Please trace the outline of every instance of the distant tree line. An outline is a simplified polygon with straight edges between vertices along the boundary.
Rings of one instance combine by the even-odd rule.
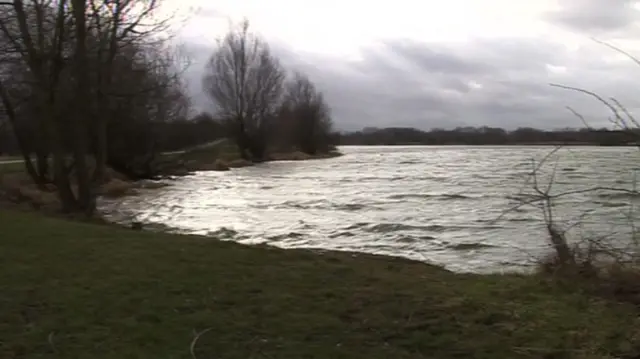
[[[91,216],[95,210],[97,189],[108,179],[107,169],[112,169],[133,179],[154,178],[163,167],[159,167],[161,152],[178,150],[224,137],[234,138],[244,158],[261,161],[271,149],[294,149],[314,153],[330,149],[329,136],[332,126],[329,109],[321,94],[304,75],[285,72],[262,39],[248,32],[248,22],[227,34],[211,56],[203,84],[215,107],[215,114],[203,113],[191,118],[190,102],[181,76],[189,61],[168,41],[169,20],[158,19],[160,2],[155,0],[14,0],[0,3],[0,154],[20,154],[30,179],[44,190],[54,187],[64,211]]]
[[[451,130],[439,129],[433,129],[429,131],[424,131],[413,128],[392,127],[388,128],[368,128],[358,131],[340,134],[338,141],[340,145],[523,145],[550,144],[611,146],[630,145],[636,144],[640,135],[640,130],[611,130],[604,128],[599,129],[587,128],[578,129],[544,130],[532,128],[520,128],[510,131],[500,128],[483,126],[485,127],[459,127]]]

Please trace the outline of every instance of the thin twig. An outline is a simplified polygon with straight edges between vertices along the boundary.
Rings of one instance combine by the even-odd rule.
[[[613,103],[617,105],[620,110],[626,115],[628,120],[632,123],[635,128],[640,128],[640,124],[635,118],[628,110],[625,106],[620,103],[616,98],[612,97],[610,97],[610,99]],[[628,130],[633,130],[627,125],[629,124],[624,124],[628,127],[625,128]]]
[[[567,109],[580,119],[583,124],[589,129],[593,129],[587,122],[583,115],[576,111],[571,107],[570,106],[566,106]]]
[[[592,187],[583,189],[568,191],[554,195],[549,195],[548,198],[555,199],[568,196],[577,194],[581,194],[599,191],[608,191],[615,192],[624,193],[632,195],[636,195],[640,194],[638,191],[621,188],[598,186]],[[539,195],[533,194],[527,194],[533,198],[521,202],[507,209],[500,214],[493,222],[500,220],[507,214],[525,206],[530,205],[544,201],[547,197]]]
[[[549,83],[550,86],[583,93],[595,98],[602,103],[611,110],[615,117],[615,121],[613,118],[611,121],[614,125],[623,126],[618,123],[624,123],[624,118],[620,114],[619,110],[613,105],[608,101],[599,95],[591,91],[580,88],[569,86],[552,83]]]
[[[49,333],[48,338],[48,342],[51,348],[54,353],[57,353],[57,351],[53,338],[54,340],[55,331],[54,333],[53,331]]]
[[[605,46],[625,56],[634,62],[638,65],[640,65],[640,60],[634,56],[627,52],[611,44],[597,39],[592,37],[591,40],[592,40],[597,43]]]
[[[213,329],[213,327],[208,327],[210,328],[205,329],[200,332],[196,334],[190,345],[190,352],[193,359],[197,359],[197,357],[195,353],[195,349],[197,342],[202,335]]]

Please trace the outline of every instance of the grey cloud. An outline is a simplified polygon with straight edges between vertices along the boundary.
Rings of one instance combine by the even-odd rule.
[[[414,65],[417,69],[434,73],[442,73],[475,74],[485,72],[491,69],[491,65],[476,61],[472,58],[460,56],[443,46],[435,46],[419,45],[412,41],[406,40],[398,40],[394,41],[385,41],[383,51],[394,55],[402,59],[408,64]]]
[[[598,101],[583,94],[550,87],[551,82],[589,89],[607,97],[615,97],[636,113],[640,112],[640,101],[636,95],[640,88],[636,79],[640,77],[640,67],[629,61],[614,63],[606,62],[602,57],[615,54],[609,49],[593,42],[572,51],[552,39],[532,38],[504,38],[500,39],[474,39],[464,44],[420,43],[403,39],[389,40],[361,49],[361,59],[357,61],[296,51],[285,44],[271,41],[272,48],[288,69],[304,71],[324,93],[332,108],[335,121],[340,129],[353,130],[368,126],[411,126],[422,128],[490,125],[511,128],[526,126],[549,128],[581,126],[581,122],[564,108],[570,106],[583,114],[593,126],[606,125],[609,113]],[[200,80],[206,59],[212,50],[211,46],[192,42],[191,47],[197,59],[188,74],[195,103],[204,110],[210,106],[200,88]],[[571,5],[591,3],[590,12],[605,2],[597,0],[566,1],[564,3],[564,17],[569,15]],[[634,34],[616,32],[614,36],[619,40]],[[612,8],[619,8],[623,2],[607,2]],[[549,65],[566,71],[549,71]],[[621,23],[629,22],[623,13]]]
[[[548,13],[547,20],[574,30],[599,33],[606,32],[614,32],[624,30],[635,24],[638,20],[638,11],[632,7],[638,1],[628,0],[610,0],[606,1],[598,0],[559,0],[560,9]]]
[[[586,113],[594,126],[604,126],[608,114],[602,105],[583,94],[569,92],[550,87],[549,82],[557,82],[591,89],[607,96],[614,96],[633,108],[639,106],[633,95],[637,88],[636,82],[628,71],[640,71],[629,62],[625,66],[615,65],[600,65],[597,70],[586,71],[579,65],[584,52],[570,53],[558,45],[539,40],[503,42],[495,40],[482,42],[472,47],[449,49],[447,55],[456,59],[447,71],[442,71],[441,57],[437,58],[434,66],[424,57],[423,65],[412,69],[395,66],[380,66],[381,56],[365,57],[364,64],[353,64],[354,72],[363,67],[367,68],[371,78],[366,81],[351,82],[348,87],[338,85],[344,81],[349,81],[349,77],[332,78],[326,69],[315,68],[315,76],[328,92],[336,95],[328,97],[336,104],[345,104],[340,106],[366,106],[367,118],[350,118],[348,122],[363,123],[372,122],[379,118],[389,124],[417,126],[422,128],[485,124],[505,127],[534,126],[549,128],[581,125],[564,107],[568,105]],[[547,63],[567,67],[568,74],[552,74],[547,69]],[[428,46],[416,44],[413,54]],[[479,89],[470,86],[471,80],[483,86]],[[493,66],[475,67],[474,63],[487,63]],[[384,87],[376,89],[370,87],[371,82]],[[345,121],[337,110],[338,122]],[[469,66],[460,62],[469,57]],[[373,99],[365,103],[364,99]]]
[[[189,59],[191,64],[188,69],[184,72],[183,77],[187,90],[191,97],[191,101],[194,113],[211,110],[212,107],[209,99],[202,89],[202,79],[206,63],[214,48],[212,45],[204,44],[193,41],[189,41],[184,43],[184,49]]]
[[[387,62],[374,56],[364,57],[364,61],[334,70],[332,63],[336,60],[318,59],[313,66],[301,60],[299,55],[292,51],[281,51],[280,56],[287,67],[306,72],[309,76],[325,94],[327,100],[331,106],[337,124],[344,129],[358,129],[364,126],[407,126],[430,127],[430,123],[454,123],[458,125],[463,124],[455,118],[454,104],[443,96],[439,96],[441,84],[429,83],[430,79],[411,72],[409,68],[404,67],[391,60]]]

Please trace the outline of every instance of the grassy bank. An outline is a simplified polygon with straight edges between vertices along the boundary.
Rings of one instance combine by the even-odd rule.
[[[595,299],[570,288],[562,288],[536,277],[509,275],[482,276],[454,274],[432,266],[396,259],[341,253],[316,254],[299,250],[283,250],[244,246],[205,238],[157,234],[43,218],[36,214],[0,211],[0,262],[0,358],[191,358],[191,346],[197,358],[619,358],[638,349],[639,329],[636,310],[630,306]],[[206,330],[194,344],[195,334]]]
[[[0,175],[8,173],[13,173],[23,171],[25,171],[25,165],[21,162],[12,162],[10,163],[0,163]]]
[[[203,145],[188,149],[179,154],[171,155],[167,158],[172,158],[184,162],[188,170],[195,171],[225,171],[230,169],[256,165],[253,162],[242,159],[236,144],[232,141],[228,139],[223,139],[214,142],[209,145]],[[320,153],[312,155],[297,151],[280,152],[275,150],[270,150],[267,155],[265,161],[295,161],[321,159],[331,158],[343,155],[336,150],[331,151],[327,153]]]

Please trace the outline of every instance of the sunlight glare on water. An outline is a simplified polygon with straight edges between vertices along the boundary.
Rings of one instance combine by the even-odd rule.
[[[144,191],[140,195],[113,200],[102,199],[101,208],[113,221],[137,221],[171,227],[180,232],[207,235],[248,244],[265,243],[285,248],[299,247],[354,251],[406,257],[444,265],[451,270],[480,272],[523,269],[549,250],[539,209],[527,207],[508,212],[498,221],[494,221],[515,203],[512,198],[524,189],[532,158],[540,159],[550,151],[551,147],[373,147],[352,146],[339,149],[346,155],[335,159],[291,162],[272,162],[225,172],[199,172],[195,175],[177,179],[169,187]],[[553,192],[600,186],[631,188],[640,154],[636,148],[576,147],[558,151]],[[558,203],[558,218],[570,224],[580,222],[570,233],[579,236],[608,233],[631,227],[625,222],[632,198],[620,193],[590,193],[568,196]]]

